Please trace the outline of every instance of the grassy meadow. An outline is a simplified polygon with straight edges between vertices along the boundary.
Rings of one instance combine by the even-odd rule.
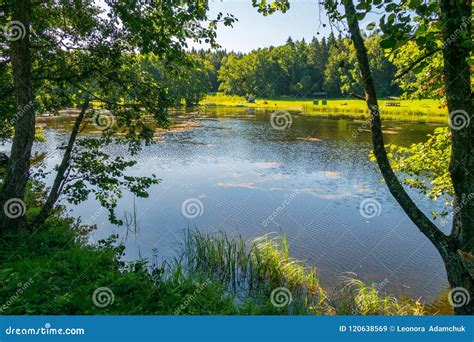
[[[245,97],[239,96],[233,96],[216,93],[218,94],[206,96],[200,103],[200,105],[211,107],[216,106],[237,107],[241,107],[284,110],[301,112],[310,115],[337,116],[355,114],[368,114],[367,106],[365,102],[359,99],[328,99],[326,105],[322,105],[321,99],[316,106],[311,99],[298,99],[292,98],[270,99],[256,99],[255,103],[248,103]],[[430,99],[416,100],[401,100],[400,107],[387,106],[388,100],[384,99],[379,101],[382,119],[416,122],[446,123],[447,117],[447,110],[443,103],[439,101]]]

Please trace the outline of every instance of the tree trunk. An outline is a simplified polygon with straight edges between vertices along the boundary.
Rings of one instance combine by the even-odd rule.
[[[471,2],[441,1],[443,30],[443,37],[446,45],[443,50],[445,83],[447,103],[450,114],[452,141],[452,152],[450,166],[450,171],[455,193],[455,212],[458,217],[452,233],[456,238],[458,246],[463,252],[474,254],[474,124],[472,114],[472,103],[469,60],[470,54],[470,41],[471,23],[469,19],[471,15]],[[467,35],[466,39],[461,39],[461,34],[455,32],[461,28]],[[460,37],[449,43],[447,42],[449,38],[456,36]]]
[[[455,312],[458,314],[474,313],[474,285],[470,274],[458,251],[455,239],[442,233],[420,209],[416,205],[407,193],[391,167],[384,144],[381,121],[376,93],[368,60],[366,47],[360,32],[355,9],[352,0],[344,0],[344,5],[352,41],[355,48],[366,96],[366,100],[370,113],[372,140],[375,155],[378,165],[390,192],[405,212],[419,229],[432,243],[436,247],[444,262],[448,277],[448,280],[452,288],[461,287],[465,289],[468,293],[468,300],[461,306],[455,306]]]
[[[44,223],[51,213],[51,212],[61,193],[67,177],[71,159],[72,151],[78,135],[81,124],[89,105],[89,99],[86,99],[76,120],[67,145],[61,162],[58,168],[56,176],[46,201],[37,217],[34,219],[34,225],[38,226]]]
[[[450,163],[450,172],[455,194],[454,203],[455,218],[451,235],[456,245],[457,251],[466,268],[470,271],[470,277],[461,276],[455,272],[451,275],[452,281],[452,287],[471,289],[470,293],[471,297],[470,309],[463,306],[456,309],[460,314],[473,314],[474,291],[472,291],[474,270],[474,133],[474,121],[472,109],[472,101],[469,60],[471,51],[471,1],[451,1],[441,0],[440,4],[441,8],[441,21],[443,25],[443,51],[444,75],[447,104],[450,115],[450,124],[452,139],[452,151]]]
[[[15,134],[13,139],[7,173],[0,198],[0,205],[3,210],[0,210],[0,228],[7,229],[16,230],[24,226],[26,222],[24,214],[18,217],[9,215],[5,205],[7,201],[15,201],[24,205],[23,201],[26,187],[29,175],[31,151],[33,143],[35,131],[35,120],[34,99],[32,85],[32,76],[29,34],[30,17],[31,5],[29,0],[15,0],[13,3],[13,20],[21,22],[24,26],[26,30],[23,35],[11,42],[12,56],[11,55],[16,107],[16,113]]]

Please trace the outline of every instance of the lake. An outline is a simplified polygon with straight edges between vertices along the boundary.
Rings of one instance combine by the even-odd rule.
[[[93,199],[77,206],[67,205],[71,215],[98,226],[91,238],[92,242],[118,232],[120,241],[126,245],[126,260],[142,258],[173,258],[187,227],[213,232],[224,231],[232,235],[240,233],[246,240],[272,232],[286,235],[292,256],[318,268],[323,285],[332,288],[346,272],[355,272],[363,281],[375,283],[383,291],[415,297],[430,302],[440,294],[447,282],[443,264],[435,249],[406,216],[389,193],[375,164],[367,159],[371,147],[369,130],[360,129],[366,119],[349,116],[312,116],[293,113],[285,128],[272,125],[271,111],[219,107],[175,115],[176,122],[193,123],[192,127],[165,134],[159,142],[142,150],[136,157],[138,164],[130,171],[135,175],[155,174],[163,181],[151,189],[149,199],[137,199],[127,193],[118,205],[118,213],[129,217],[135,212],[138,220],[137,229],[132,231],[109,224],[106,211]],[[439,125],[423,123],[386,121],[384,125],[386,142],[404,145],[422,141]],[[68,138],[63,129],[70,119],[41,118],[37,121],[45,126],[47,142],[36,145],[35,152],[47,152],[46,166],[50,170],[59,160],[58,153],[51,153]],[[415,192],[410,192],[426,213],[440,208],[441,203],[434,203]],[[126,147],[116,146],[110,151],[114,154],[126,155]],[[449,225],[440,228],[448,232]]]

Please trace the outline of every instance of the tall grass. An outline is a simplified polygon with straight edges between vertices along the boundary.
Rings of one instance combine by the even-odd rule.
[[[322,286],[318,277],[316,268],[307,266],[301,261],[291,258],[286,238],[271,234],[246,242],[239,236],[232,238],[222,232],[210,234],[195,230],[187,230],[183,251],[182,260],[187,271],[205,274],[213,280],[221,282],[227,286],[229,292],[234,294],[240,299],[256,298],[263,301],[269,302],[272,291],[277,288],[286,287],[290,292],[293,300],[284,309],[287,313],[328,315],[420,315],[424,313],[423,305],[418,301],[411,300],[407,298],[399,300],[390,295],[384,295],[379,292],[375,285],[367,285],[352,275],[344,277],[338,289],[329,292]]]
[[[337,294],[335,299],[337,303],[336,305],[338,314],[361,315],[423,315],[425,311],[423,304],[418,300],[413,300],[405,297],[398,300],[394,295],[381,294],[375,284],[368,285],[355,277],[355,274],[351,274],[343,277],[342,281],[343,287]]]

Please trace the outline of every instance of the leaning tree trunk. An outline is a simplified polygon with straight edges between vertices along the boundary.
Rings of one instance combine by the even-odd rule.
[[[467,298],[461,306],[454,305],[455,313],[460,314],[474,314],[474,284],[467,266],[463,261],[454,237],[444,235],[416,205],[407,193],[391,167],[384,144],[381,121],[375,88],[368,60],[366,47],[360,32],[355,9],[352,0],[345,0],[344,5],[352,41],[355,48],[366,96],[366,100],[370,113],[372,140],[374,152],[378,165],[390,192],[405,212],[424,235],[429,239],[439,252],[444,262],[449,282],[453,291],[460,287],[467,293]]]
[[[81,110],[76,120],[67,145],[66,146],[62,160],[58,167],[56,176],[47,198],[38,216],[34,219],[33,224],[36,226],[42,225],[50,215],[58,199],[67,180],[74,146],[78,136],[80,128],[89,105],[89,98],[87,98],[82,106]]]
[[[34,99],[32,87],[32,76],[29,33],[31,4],[29,0],[14,0],[13,5],[13,20],[21,23],[25,29],[21,28],[19,34],[11,37],[11,56],[16,109],[15,120],[15,130],[7,173],[0,198],[0,228],[15,230],[25,225],[23,200],[26,186],[29,177],[30,159],[35,131],[35,122]],[[17,206],[14,213],[9,211],[8,203],[13,203]],[[18,205],[23,207],[18,212]]]

